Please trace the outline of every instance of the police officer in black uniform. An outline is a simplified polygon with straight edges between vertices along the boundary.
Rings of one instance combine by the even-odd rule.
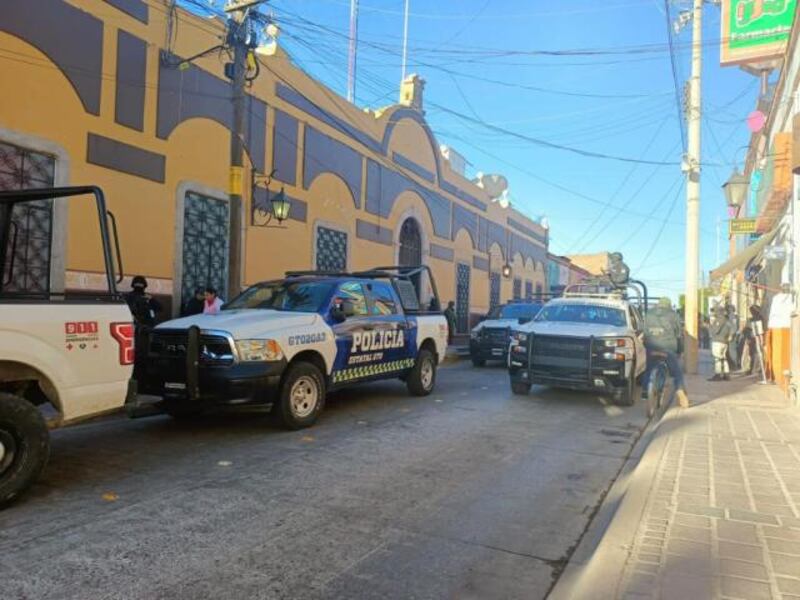
[[[137,275],[132,279],[130,292],[126,294],[125,298],[134,319],[135,339],[135,346],[134,379],[141,380],[139,375],[143,366],[149,342],[149,333],[156,323],[156,315],[162,311],[161,303],[146,293],[147,281],[143,275]]]

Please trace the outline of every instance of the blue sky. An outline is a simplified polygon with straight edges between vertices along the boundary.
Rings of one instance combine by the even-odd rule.
[[[677,297],[683,287],[685,210],[685,191],[679,166],[658,166],[587,157],[542,146],[487,127],[484,123],[532,138],[593,152],[658,162],[679,163],[682,149],[668,47],[663,0],[559,0],[475,0],[428,2],[412,0],[409,33],[409,70],[426,78],[426,115],[439,140],[464,153],[474,171],[506,174],[515,206],[530,216],[547,215],[551,228],[551,252],[560,254],[622,250],[634,275],[647,281],[656,293]],[[701,216],[702,269],[707,271],[716,265],[716,221],[727,217],[720,186],[730,174],[734,160],[743,161],[749,136],[744,118],[755,106],[758,88],[756,79],[737,69],[719,67],[720,9],[706,4],[704,24],[703,161]],[[346,88],[349,0],[272,0],[264,9],[273,12],[281,28],[280,43],[302,67],[344,95]],[[403,0],[361,0],[357,105],[379,107],[395,101],[400,77]],[[689,74],[690,26],[675,38],[680,86]],[[542,55],[531,52],[587,50],[598,52],[590,55]],[[721,257],[726,258],[726,240],[720,239]],[[672,4],[673,19],[682,6]],[[465,118],[446,112],[445,108],[461,113]]]

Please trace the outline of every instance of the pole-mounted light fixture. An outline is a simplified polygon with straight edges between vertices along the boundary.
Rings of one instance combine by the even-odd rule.
[[[264,174],[253,171],[251,177],[251,197],[252,201],[251,220],[251,226],[279,228],[284,221],[288,219],[291,209],[291,202],[286,196],[283,185],[280,191],[270,196],[270,191],[268,187],[276,171],[274,169],[270,174]],[[257,198],[256,193],[259,182],[263,187],[265,194],[265,198]],[[277,220],[278,225],[269,225],[273,218]]]
[[[748,178],[737,170],[735,168],[732,174],[722,187],[728,207],[732,209],[737,209],[742,206],[746,199],[750,183]]]

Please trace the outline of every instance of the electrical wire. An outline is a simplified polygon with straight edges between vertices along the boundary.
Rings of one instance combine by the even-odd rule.
[[[665,16],[667,31],[672,78],[674,87],[675,98],[682,148],[683,152],[686,153],[687,143],[680,88],[677,68],[672,29],[669,0],[664,0]]]

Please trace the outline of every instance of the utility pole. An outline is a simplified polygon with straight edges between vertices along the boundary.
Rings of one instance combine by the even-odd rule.
[[[698,317],[699,245],[699,222],[701,155],[701,82],[702,60],[702,20],[703,0],[693,0],[693,29],[691,71],[689,84],[688,135],[688,145],[685,168],[687,175],[686,248],[685,279],[685,368],[690,375],[698,372]]]
[[[408,34],[409,12],[409,0],[405,0],[404,9],[404,17],[403,40],[402,60],[401,83],[405,82],[407,70],[407,54]]]
[[[354,103],[355,99],[356,74],[357,62],[358,21],[359,0],[351,0],[350,9],[350,23],[349,44],[348,65],[347,98],[349,102]]]
[[[232,82],[232,103],[233,113],[230,152],[229,197],[229,237],[228,286],[227,294],[229,298],[239,294],[241,286],[242,249],[243,172],[246,100],[245,91],[247,64],[247,58],[254,41],[250,35],[249,11],[265,0],[231,0],[224,10],[229,14],[227,37],[227,44],[233,51],[233,62],[226,65],[226,74]]]

